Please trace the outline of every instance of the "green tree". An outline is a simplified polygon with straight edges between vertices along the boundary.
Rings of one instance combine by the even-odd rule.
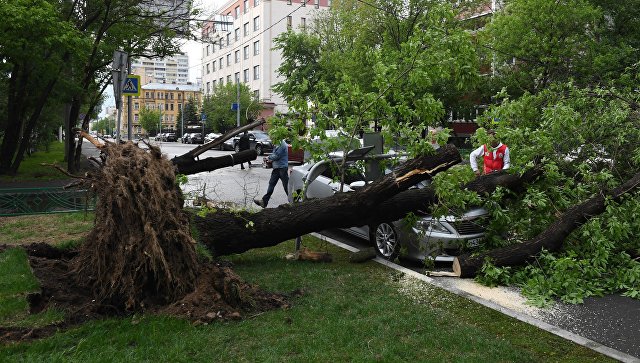
[[[7,100],[8,118],[4,130],[5,136],[0,147],[0,173],[15,173],[18,167],[35,128],[48,104],[60,107],[65,103],[65,128],[68,136],[79,123],[84,130],[88,129],[89,120],[95,117],[104,91],[111,83],[110,67],[114,50],[122,48],[132,56],[166,56],[179,52],[179,43],[172,41],[177,37],[183,36],[189,19],[194,12],[189,2],[178,1],[165,6],[148,6],[147,2],[139,0],[91,0],[78,7],[72,2],[58,2],[45,0],[0,1],[0,13],[6,20],[0,28],[0,46],[2,50],[2,81],[8,84]],[[74,172],[79,164],[81,143],[76,143],[74,137],[68,137],[66,144],[68,170]]]
[[[108,116],[103,118],[102,118],[92,124],[92,129],[104,135],[111,135],[115,132],[116,122],[114,116]]]
[[[447,106],[445,101],[453,99],[452,94],[462,95],[477,82],[477,59],[470,35],[461,28],[450,6],[440,1],[373,1],[366,3],[353,0],[335,1],[332,8],[313,25],[313,30],[306,34],[285,33],[276,40],[276,49],[282,50],[283,62],[278,71],[285,79],[273,88],[287,99],[293,112],[288,116],[276,121],[271,133],[280,133],[319,156],[337,147],[348,148],[352,138],[361,132],[381,129],[387,140],[395,140],[407,146],[411,153],[427,153],[433,150],[429,142],[420,136],[430,126],[441,125]],[[349,136],[343,140],[326,140],[322,143],[307,142],[317,137],[325,139],[324,129],[342,129]],[[310,138],[295,140],[295,135],[305,128],[311,118],[315,121],[308,134]]]
[[[237,92],[238,88],[237,84],[229,83],[217,87],[211,95],[204,98],[202,108],[202,112],[206,114],[206,119],[207,127],[216,132],[223,133],[237,126],[237,112],[231,109],[232,104],[237,102]],[[241,124],[246,124],[249,119],[255,118],[258,114],[262,107],[249,88],[246,84],[240,83],[240,115]]]
[[[156,134],[162,131],[160,128],[161,122],[163,115],[161,111],[156,109],[152,110],[145,106],[140,109],[139,118],[139,123],[148,134]]]

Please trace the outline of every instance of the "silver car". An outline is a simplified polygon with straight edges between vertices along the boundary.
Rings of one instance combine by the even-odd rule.
[[[403,257],[422,261],[433,258],[437,261],[451,261],[463,248],[467,249],[477,247],[483,239],[488,213],[484,208],[473,208],[458,216],[449,216],[434,218],[428,215],[419,215],[414,224],[404,219],[384,222],[371,226],[361,226],[342,229],[351,234],[369,240],[379,255],[392,261],[402,253]],[[340,181],[330,159],[314,163],[309,163],[292,168],[289,180],[289,201],[294,203],[294,199],[327,198],[340,191]],[[342,188],[343,192],[349,192],[365,186],[367,182],[367,170],[373,170],[369,165],[376,160],[395,158],[399,155],[382,155],[364,156],[348,159],[348,170],[345,174],[345,184]],[[342,158],[334,157],[334,164]],[[427,183],[421,183],[418,187],[423,187]],[[364,168],[362,160],[367,160]]]

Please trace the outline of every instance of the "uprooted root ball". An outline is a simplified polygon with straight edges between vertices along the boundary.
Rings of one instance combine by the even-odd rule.
[[[198,264],[194,247],[195,242],[190,235],[188,217],[182,209],[183,199],[175,177],[174,165],[163,156],[158,148],[150,145],[147,151],[130,142],[120,145],[108,143],[103,149],[103,166],[91,176],[92,183],[91,188],[97,195],[95,214],[95,226],[80,249],[78,255],[72,262],[73,273],[79,284],[90,287],[98,301],[127,310],[137,310],[150,303],[157,304],[170,303],[192,291],[195,287]]]

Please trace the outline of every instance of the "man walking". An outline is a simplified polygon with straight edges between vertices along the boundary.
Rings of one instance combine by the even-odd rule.
[[[266,194],[260,199],[258,198],[254,199],[254,202],[265,209],[279,180],[281,180],[286,194],[288,195],[288,183],[289,179],[288,172],[288,145],[284,139],[280,143],[274,150],[272,154],[267,157],[272,163],[273,167],[270,178]]]
[[[250,149],[250,139],[247,131],[245,131],[239,139],[238,143],[239,149],[239,151],[248,150]],[[245,168],[242,162],[241,164],[241,169],[244,170]],[[248,163],[248,168],[251,168],[251,164],[249,160]]]

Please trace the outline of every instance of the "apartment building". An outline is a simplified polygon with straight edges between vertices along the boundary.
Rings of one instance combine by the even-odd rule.
[[[189,80],[189,58],[187,54],[182,53],[177,55],[161,59],[141,58],[132,60],[132,74],[140,75],[142,86],[149,83],[186,84]]]
[[[238,81],[246,83],[265,108],[261,116],[267,117],[277,112],[286,112],[288,108],[283,99],[272,90],[272,86],[279,81],[276,71],[282,62],[281,52],[272,50],[274,38],[290,29],[297,31],[304,31],[316,13],[330,7],[330,0],[233,0],[224,4],[203,28],[203,39],[207,39],[202,45],[202,90],[204,95],[212,94],[215,88],[221,85]]]
[[[181,121],[178,117],[179,112],[188,101],[193,98],[196,105],[200,104],[202,100],[200,85],[188,84],[149,83],[142,86],[140,96],[132,98],[133,135],[145,135],[148,133],[139,125],[139,116],[140,110],[146,107],[151,110],[160,110],[162,113],[162,119],[157,122],[162,125],[162,131],[167,132],[173,131],[181,134],[182,125]],[[124,107],[123,112],[124,118],[123,129],[126,133],[127,124],[126,117],[128,113],[128,106],[127,102],[123,102]]]

